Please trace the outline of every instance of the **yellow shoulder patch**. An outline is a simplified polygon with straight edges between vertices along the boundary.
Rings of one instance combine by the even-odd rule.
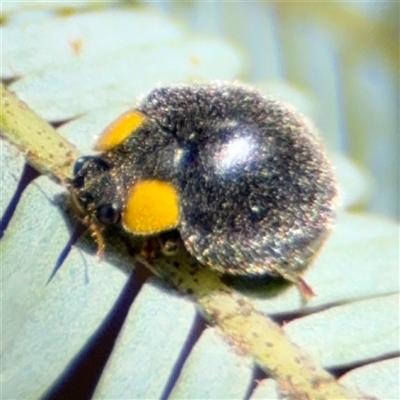
[[[146,118],[143,114],[137,111],[130,111],[121,115],[118,119],[113,122],[106,128],[97,142],[95,148],[95,150],[103,151],[112,149],[121,143],[137,130],[144,122]]]
[[[153,234],[175,228],[178,225],[180,217],[179,212],[179,195],[176,189],[171,183],[157,180],[143,180],[134,185],[127,197],[125,209],[122,215],[122,222],[125,229],[133,233],[146,235]]]

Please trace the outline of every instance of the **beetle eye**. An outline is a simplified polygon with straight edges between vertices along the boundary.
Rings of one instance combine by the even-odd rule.
[[[110,165],[105,161],[101,158],[96,156],[85,156],[78,158],[74,165],[73,170],[73,178],[69,180],[73,187],[77,189],[82,188],[85,184],[85,178],[90,171],[106,171],[110,169]]]
[[[89,156],[84,156],[79,158],[78,158],[74,165],[73,170],[73,175],[76,176],[82,169],[85,163],[89,161],[95,157]]]
[[[97,156],[83,156],[79,158],[78,158],[74,165],[73,171],[73,175],[75,176],[80,173],[82,169],[86,163],[91,162],[91,166],[93,166],[93,169],[100,171],[105,171],[110,169],[110,165],[105,161],[101,158]]]
[[[115,224],[115,223],[119,222],[121,214],[119,205],[115,203],[111,203],[113,204],[104,204],[99,206],[96,211],[96,217],[98,221],[102,224],[107,225]]]

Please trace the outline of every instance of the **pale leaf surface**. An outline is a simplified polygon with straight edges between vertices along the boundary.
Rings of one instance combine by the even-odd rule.
[[[187,359],[177,382],[172,392],[170,398],[175,399],[190,399],[199,398],[210,399],[227,398],[231,399],[244,397],[251,382],[253,366],[249,359],[233,351],[231,347],[218,332],[218,329],[211,328],[204,331],[194,347],[190,355]]]
[[[259,383],[253,392],[251,397],[249,398],[252,400],[266,400],[264,399],[273,400],[278,400],[280,399],[276,382],[274,380],[270,379],[265,379]]]
[[[367,360],[400,352],[400,345],[399,341],[400,333],[399,326],[400,304],[399,294],[396,294],[370,299],[336,307],[305,317],[297,319],[285,325],[284,330],[294,342],[304,349],[326,367],[338,367],[357,363]]]
[[[396,357],[367,365],[353,370],[344,375],[340,380],[344,384],[349,387],[353,387],[381,399],[393,400],[400,398],[400,388],[399,384],[400,370],[400,358]]]
[[[1,218],[3,218],[6,210],[17,189],[19,180],[21,179],[25,162],[23,156],[12,146],[0,137],[0,150],[2,163],[1,166],[1,182],[0,209]]]
[[[172,398],[244,398],[252,386],[254,362],[214,328],[204,330],[197,339],[194,334],[200,317],[189,297],[179,294],[155,278],[146,281],[135,296],[131,293],[138,284],[133,260],[124,248],[110,245],[105,259],[99,264],[88,238],[79,239],[71,250],[68,246],[73,220],[66,215],[59,194],[66,191],[43,177],[36,180],[26,188],[1,242],[2,272],[2,385],[4,398],[38,398],[68,377],[68,373],[112,318],[120,298],[130,293],[132,304],[127,304],[127,316],[94,393],[96,398],[157,398],[169,393]],[[53,121],[72,119],[58,130],[85,153],[90,151],[97,137],[107,124],[156,86],[167,83],[236,79],[242,72],[245,64],[241,54],[227,42],[216,38],[192,36],[176,23],[150,11],[103,10],[72,15],[66,18],[56,17],[45,9],[68,6],[67,2],[48,3],[30,2],[30,12],[17,14],[22,3],[8,3],[10,23],[1,28],[3,37],[2,78],[19,78],[9,86],[41,116]],[[354,214],[341,211],[335,231],[304,278],[317,295],[303,308],[297,287],[278,292],[273,281],[257,291],[238,287],[257,310],[290,322],[284,327],[292,339],[326,366],[347,366],[398,353],[399,225],[392,221],[366,214]],[[358,368],[342,378],[345,384],[385,398],[399,398],[392,386],[399,368],[396,362],[383,361]],[[358,204],[369,194],[369,177],[343,157],[335,158],[344,208]],[[318,66],[328,69],[329,85],[325,86],[326,107],[333,110],[322,126],[333,142],[337,141],[337,96],[332,100],[328,95],[337,82],[330,64],[336,53],[323,47],[331,44],[330,36],[320,38],[317,44],[322,53]],[[2,162],[7,168],[2,174],[2,209],[8,206],[22,170],[22,159],[3,143]],[[304,93],[279,87],[286,101],[294,103],[307,114],[314,112],[315,100]],[[264,378],[249,397],[256,399],[277,398],[275,381]],[[368,385],[374,374],[383,384]],[[322,73],[313,84],[327,81]]]
[[[2,241],[1,251],[2,263],[2,391],[4,398],[36,398],[57,379],[98,328],[118,297],[128,278],[127,273],[120,269],[111,267],[105,260],[100,264],[94,255],[88,256],[77,248],[72,249],[56,274],[52,277],[58,258],[68,242],[70,234],[59,208],[53,202],[54,196],[62,189],[58,186],[50,183],[47,177],[41,177],[30,185],[20,202]],[[120,257],[119,264],[123,263],[124,258]]]
[[[118,338],[117,345],[107,364],[107,373],[103,375],[97,387],[94,395],[96,399],[123,398],[161,398],[174,367],[177,362],[194,323],[196,311],[193,303],[183,297],[177,296],[175,291],[161,282],[157,279],[150,279],[143,287],[131,308]],[[155,362],[145,362],[151,359]]]

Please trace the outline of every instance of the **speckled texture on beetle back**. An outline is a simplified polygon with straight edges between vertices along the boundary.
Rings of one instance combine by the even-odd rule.
[[[280,275],[290,280],[306,267],[330,230],[335,217],[336,187],[331,167],[310,124],[289,106],[244,87],[233,85],[210,84],[204,85],[173,86],[156,89],[145,98],[137,109],[147,120],[119,145],[99,155],[110,167],[107,172],[98,173],[88,167],[80,192],[89,192],[95,205],[113,201],[121,205],[122,213],[128,191],[138,181],[152,179],[170,182],[176,189],[179,196],[179,219],[177,226],[185,246],[201,263],[223,273],[239,275]]]

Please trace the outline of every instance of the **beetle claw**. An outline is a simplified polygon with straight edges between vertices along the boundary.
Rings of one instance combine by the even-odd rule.
[[[316,296],[316,294],[313,289],[309,286],[305,280],[300,277],[299,277],[296,283],[298,289],[301,295],[302,299],[302,304],[305,305],[314,297]]]

